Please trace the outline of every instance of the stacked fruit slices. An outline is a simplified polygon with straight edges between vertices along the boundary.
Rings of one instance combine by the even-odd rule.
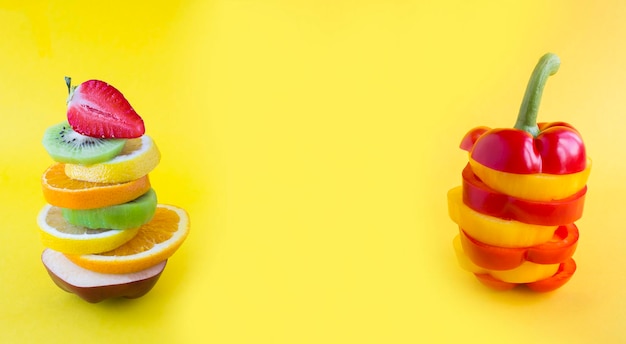
[[[64,290],[74,293],[89,302],[99,302],[107,298],[120,297],[134,298],[142,296],[154,286],[165,267],[167,259],[178,249],[189,233],[189,221],[187,213],[182,208],[158,203],[155,191],[151,186],[148,175],[160,162],[160,153],[152,138],[146,134],[143,121],[120,92],[112,86],[99,80],[89,80],[75,87],[71,86],[70,79],[66,78],[69,92],[67,120],[48,128],[44,133],[43,146],[55,162],[42,175],[42,189],[46,203],[38,217],[41,241],[46,247],[41,258],[52,280]]]

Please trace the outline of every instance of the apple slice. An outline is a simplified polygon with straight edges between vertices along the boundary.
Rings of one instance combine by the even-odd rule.
[[[57,251],[50,249],[45,249],[42,254],[42,261],[51,278],[57,286],[66,291],[75,294],[90,303],[97,303],[106,299],[123,297],[128,298],[137,298],[142,296],[149,292],[156,283],[165,267],[167,261],[163,261],[155,265],[144,270],[132,273],[122,274],[107,274],[91,271],[83,268],[73,263],[63,254]]]

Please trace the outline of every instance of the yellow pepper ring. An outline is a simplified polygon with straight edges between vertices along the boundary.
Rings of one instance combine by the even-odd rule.
[[[474,264],[465,254],[462,248],[459,235],[457,235],[453,240],[453,244],[457,258],[458,264],[465,270],[477,274],[488,274],[501,281],[509,283],[529,283],[545,279],[551,277],[557,273],[560,264],[538,264],[526,261],[516,268],[508,270],[491,270],[480,267]]]
[[[549,201],[563,199],[572,195],[579,191],[586,185],[591,169],[591,159],[587,158],[587,164],[585,170],[575,173],[559,175],[542,173],[532,174],[520,174],[498,171],[487,167],[477,162],[470,157],[469,163],[474,174],[487,185],[495,190],[508,195],[523,199],[538,201]]]
[[[450,218],[469,235],[479,241],[490,245],[504,247],[526,247],[538,245],[552,240],[554,234],[558,226],[548,226],[525,223],[513,220],[499,218],[483,214],[472,209],[463,203],[462,196],[462,187],[458,186],[448,191],[448,209]]]

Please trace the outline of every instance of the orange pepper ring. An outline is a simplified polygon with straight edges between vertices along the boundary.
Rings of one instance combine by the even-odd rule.
[[[538,264],[526,261],[515,268],[507,270],[492,270],[483,268],[473,263],[465,253],[460,242],[460,234],[453,239],[453,245],[459,266],[464,270],[476,274],[488,274],[499,280],[511,283],[529,283],[544,279],[554,275],[558,270],[560,264]]]
[[[509,290],[519,285],[523,285],[536,292],[548,292],[556,290],[568,282],[576,271],[576,262],[571,258],[560,264],[558,270],[552,277],[534,282],[528,283],[521,283],[521,284],[505,282],[497,279],[488,274],[475,274],[475,277],[483,284],[493,289],[502,291]]]
[[[491,270],[509,270],[521,265],[524,261],[528,261],[539,264],[555,264],[564,262],[572,256],[576,249],[579,236],[579,232],[576,224],[570,224],[560,227],[555,231],[553,239],[545,243],[528,247],[512,248],[495,246],[483,243],[473,238],[461,229],[460,234],[461,244],[465,253],[472,262],[478,266]]]

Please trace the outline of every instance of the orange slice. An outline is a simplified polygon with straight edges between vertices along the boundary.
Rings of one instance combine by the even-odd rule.
[[[75,209],[92,209],[110,206],[125,203],[135,199],[142,195],[150,189],[150,183],[147,175],[131,181],[123,183],[97,183],[77,180],[68,177],[65,172],[65,164],[59,163],[51,166],[44,172],[41,180],[44,197],[47,202],[52,205],[64,208]]]
[[[104,273],[122,274],[135,272],[146,269],[167,259],[174,254],[186,238],[189,232],[189,219],[185,210],[174,206],[159,204],[152,220],[140,227],[138,233],[129,241],[115,249],[103,253],[79,255],[69,254],[65,255],[77,265],[89,270]]]

